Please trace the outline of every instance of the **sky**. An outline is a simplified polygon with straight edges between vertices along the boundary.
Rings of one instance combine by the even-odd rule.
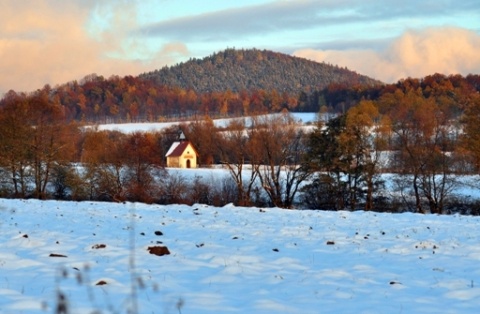
[[[107,78],[113,75],[136,75],[196,58],[202,58],[227,48],[247,49],[251,48],[266,49],[341,66],[389,83],[408,77],[422,77],[434,73],[467,75],[480,72],[480,0],[405,0],[400,2],[391,0],[378,1],[368,0],[181,0],[1,0],[0,5],[0,95],[10,90],[30,92],[49,84],[53,86],[82,78],[93,73]]]

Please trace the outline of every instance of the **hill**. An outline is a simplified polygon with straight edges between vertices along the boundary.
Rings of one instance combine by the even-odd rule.
[[[306,90],[324,88],[333,83],[344,84],[348,86],[359,85],[379,85],[381,82],[341,67],[312,61],[305,59],[267,50],[249,49],[247,50],[228,49],[211,55],[202,59],[192,59],[187,62],[140,75],[141,78],[151,80],[159,84],[190,89],[203,93],[208,92],[219,92],[229,90],[236,92],[244,90],[274,90],[291,94]]]

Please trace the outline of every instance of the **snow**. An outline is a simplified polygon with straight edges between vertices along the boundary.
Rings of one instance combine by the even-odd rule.
[[[169,127],[182,124],[179,122],[156,122],[158,123],[151,122],[153,123],[132,123],[110,124],[102,124],[98,125],[98,130],[103,131],[103,130],[114,131],[119,131],[124,133],[145,132],[151,132],[160,131]]]
[[[134,123],[112,124],[102,124],[98,125],[98,130],[103,130],[118,131],[126,133],[141,132],[149,132],[160,131],[166,128],[183,123],[189,123],[193,121],[185,121],[183,122],[168,122],[146,123]],[[318,116],[317,113],[291,113],[291,116],[298,121],[304,124],[311,124],[316,121]],[[233,120],[243,119],[247,119],[247,123],[251,117],[245,117],[241,118],[233,118],[217,119],[213,120],[215,126],[220,127],[225,127]]]
[[[167,152],[165,156],[168,156],[172,154],[175,149],[176,149],[179,144],[180,146],[180,142],[174,142]]]
[[[219,208],[202,205],[150,205],[135,203],[72,202],[0,199],[0,313],[51,313],[55,311],[57,290],[64,294],[72,313],[92,313],[95,309],[107,313],[127,313],[137,304],[140,313],[477,313],[480,306],[480,236],[478,232],[479,217],[452,215],[389,214],[366,212],[338,212],[287,210],[276,208],[244,208],[231,205]],[[161,256],[149,254],[147,247],[165,245],[172,254]],[[95,285],[103,279],[106,285]],[[66,257],[50,257],[51,253]]]

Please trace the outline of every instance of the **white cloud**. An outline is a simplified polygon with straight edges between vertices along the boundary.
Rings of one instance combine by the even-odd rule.
[[[411,77],[423,77],[434,73],[466,75],[470,73],[480,74],[480,35],[470,30],[450,27],[443,27],[439,28],[431,28],[419,31],[409,30],[395,40],[385,49],[381,51],[369,50],[322,50],[306,49],[295,51],[294,55],[317,61],[322,61],[347,67],[358,72],[389,83],[397,81],[402,78]]]

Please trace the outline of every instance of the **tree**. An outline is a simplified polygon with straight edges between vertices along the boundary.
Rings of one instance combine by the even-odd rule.
[[[462,139],[463,147],[468,151],[469,151],[472,157],[474,166],[477,172],[480,170],[480,96],[477,95],[470,101],[462,120],[464,125],[464,135]]]
[[[355,184],[359,183],[365,185],[365,210],[371,210],[374,206],[374,192],[381,183],[377,175],[380,159],[380,151],[385,148],[385,132],[388,132],[389,127],[385,120],[381,121],[381,125],[376,122],[380,120],[380,116],[377,108],[373,101],[367,101],[363,100],[357,106],[353,107],[347,112],[345,134],[341,137],[341,141],[347,147],[351,147],[351,152],[354,156],[354,163],[351,167],[355,169],[354,173],[360,176],[361,180],[355,180]],[[355,194],[352,194],[350,203],[352,208],[356,207]],[[357,186],[353,186],[353,191],[357,190]]]
[[[346,117],[343,115],[326,122],[325,128],[320,121],[315,129],[309,136],[308,153],[311,169],[317,172],[314,182],[304,187],[303,192],[311,195],[328,193],[333,197],[327,199],[325,204],[319,204],[318,208],[335,203],[332,209],[339,210],[343,210],[348,206],[349,193],[354,193],[345,181],[345,176],[351,172],[350,167],[352,164],[352,156],[342,148],[339,141],[342,134],[345,130],[346,121]],[[328,177],[324,177],[321,173],[325,173]],[[349,183],[353,182],[350,175]]]
[[[480,172],[480,95],[476,94],[469,102],[464,115],[462,119],[464,132],[461,138],[461,142],[462,144],[459,150],[466,152],[467,158],[466,158],[469,165],[471,165],[470,169],[468,169],[477,175],[477,177]],[[478,89],[480,89],[480,76],[478,79]]]
[[[342,187],[337,186],[337,183],[331,175],[321,172],[314,175],[311,181],[303,187],[301,189],[301,202],[305,208],[311,209],[330,210],[336,210],[338,201],[337,197],[339,189]]]
[[[29,179],[30,175],[29,166],[29,142],[31,137],[32,129],[26,122],[29,117],[29,108],[27,96],[23,94],[18,94],[13,91],[9,91],[5,96],[1,103],[0,118],[0,167],[4,168],[3,176],[4,174],[6,184],[10,183],[12,188],[12,192],[11,196],[18,197],[27,197],[29,190]]]
[[[166,175],[160,178],[160,190],[158,202],[162,204],[168,204],[177,203],[182,204],[189,203],[186,201],[186,197],[188,190],[188,186],[185,177],[180,174],[172,175],[166,172]]]
[[[31,129],[31,135],[29,149],[29,163],[33,173],[34,185],[34,197],[41,199],[45,198],[50,177],[53,166],[65,160],[67,144],[68,139],[62,136],[66,131],[66,125],[63,118],[63,112],[60,106],[49,101],[47,91],[39,91],[29,100],[29,117],[27,120],[28,125]]]
[[[218,160],[218,152],[216,151],[218,139],[217,129],[214,124],[212,119],[208,116],[203,120],[195,121],[187,125],[183,125],[182,128],[187,139],[190,140],[200,156],[200,160],[202,165],[210,165]]]
[[[273,117],[266,116],[253,119],[254,122],[250,131],[253,148],[252,156],[259,161],[256,166],[261,185],[268,197],[272,205],[285,208],[292,208],[297,193],[301,184],[310,177],[311,173],[307,163],[304,158],[306,150],[305,135],[298,125],[289,114],[283,114]]]
[[[122,159],[124,160],[126,176],[125,182],[126,188],[126,196],[129,201],[153,202],[157,193],[156,189],[157,183],[155,178],[158,177],[163,169],[163,152],[160,148],[160,142],[157,138],[158,134],[135,132],[126,138],[122,146]]]
[[[258,176],[258,161],[252,153],[252,142],[249,136],[253,132],[246,131],[245,120],[232,120],[228,126],[226,131],[222,132],[220,136],[220,141],[217,142],[222,164],[226,165],[232,178],[236,185],[237,193],[236,205],[243,206],[247,206],[251,205],[251,194]]]
[[[11,90],[1,102],[0,119],[0,146],[2,150],[0,157],[0,165],[6,169],[5,173],[10,177],[13,195],[19,197],[26,197],[31,196],[41,199],[48,197],[47,188],[51,180],[52,169],[60,165],[65,166],[74,158],[75,145],[78,139],[78,128],[75,124],[66,125],[64,113],[57,97],[49,98],[51,90],[48,85],[43,89],[29,95],[17,94]]]
[[[389,113],[392,123],[392,130],[394,134],[394,146],[396,153],[397,166],[401,180],[410,185],[414,195],[415,201],[414,210],[421,213],[442,213],[445,202],[450,195],[455,183],[452,173],[455,166],[455,161],[452,157],[451,150],[456,139],[450,136],[450,116],[436,103],[435,98],[424,98],[420,90],[409,89],[399,98],[400,102],[396,108]],[[423,205],[425,200],[429,209]]]
[[[356,106],[351,108],[346,114],[328,121],[324,127],[320,121],[316,129],[311,134],[309,140],[309,151],[310,167],[317,172],[315,179],[309,184],[304,187],[303,192],[313,201],[316,208],[333,207],[330,209],[342,210],[348,208],[352,210],[358,209],[363,201],[365,210],[371,210],[374,206],[374,194],[380,183],[377,176],[382,134],[382,129],[374,123],[379,119],[378,111],[373,101],[362,101]]]
[[[119,132],[113,131],[97,131],[93,130],[86,133],[82,149],[82,155],[81,159],[86,169],[85,178],[89,185],[90,194],[88,198],[92,199],[112,201],[122,201],[126,198],[125,194],[124,177],[122,172],[123,166],[122,154],[124,153],[122,150],[125,139],[125,135]]]
[[[76,200],[84,200],[88,198],[88,188],[79,172],[74,168],[67,165],[57,164],[52,168],[51,179],[51,186],[54,199],[63,199]]]

